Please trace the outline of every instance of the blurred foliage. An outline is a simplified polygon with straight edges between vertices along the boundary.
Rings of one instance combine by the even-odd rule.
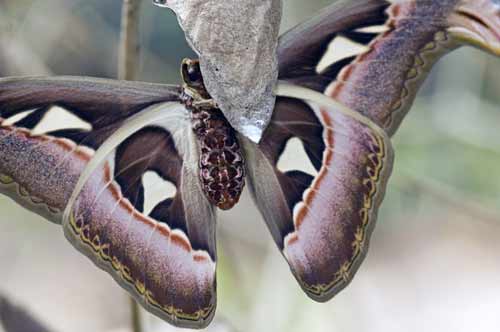
[[[5,298],[0,295],[0,320],[1,324],[5,330],[5,332],[49,332],[51,331],[41,323],[23,308],[15,305]]]

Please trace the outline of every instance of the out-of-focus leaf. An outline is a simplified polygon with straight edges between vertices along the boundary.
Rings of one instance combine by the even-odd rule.
[[[35,318],[24,308],[20,306],[15,305],[6,298],[0,294],[0,323],[3,327],[6,332],[52,332]]]

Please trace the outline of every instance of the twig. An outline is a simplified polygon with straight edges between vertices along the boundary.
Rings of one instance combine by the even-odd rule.
[[[118,78],[124,80],[133,80],[136,78],[139,54],[140,50],[139,39],[139,26],[140,10],[141,0],[123,0],[121,23],[121,29],[119,49],[118,74]],[[130,298],[131,319],[132,329],[135,332],[143,332],[140,308],[137,302],[132,298]]]
[[[140,48],[139,41],[139,26],[140,8],[141,0],[123,0],[121,30],[119,50],[118,78],[125,80],[134,80],[137,72],[137,66]]]
[[[130,306],[131,310],[132,330],[134,332],[143,332],[143,330],[141,318],[140,308],[137,302],[132,298],[130,298],[131,304]]]

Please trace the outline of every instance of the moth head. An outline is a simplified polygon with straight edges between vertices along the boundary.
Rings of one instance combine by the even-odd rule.
[[[183,59],[181,66],[181,74],[184,84],[184,91],[189,95],[195,99],[195,102],[211,101],[211,98],[205,87],[202,74],[201,72],[199,60],[187,59]]]
[[[181,67],[181,72],[182,78],[185,84],[191,87],[196,88],[204,88],[203,79],[200,67],[199,60],[187,59],[183,59]]]
[[[500,0],[459,0],[453,12],[448,18],[449,25],[448,32],[457,40],[461,43],[478,47],[495,55],[500,56]]]

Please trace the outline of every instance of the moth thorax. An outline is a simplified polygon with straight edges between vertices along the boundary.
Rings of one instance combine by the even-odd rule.
[[[232,208],[238,201],[244,186],[244,162],[241,149],[234,130],[230,125],[223,115],[221,111],[215,108],[211,109],[200,109],[192,108],[192,122],[193,130],[198,139],[200,148],[199,175],[202,187],[205,194],[209,201],[221,209],[226,210]]]

